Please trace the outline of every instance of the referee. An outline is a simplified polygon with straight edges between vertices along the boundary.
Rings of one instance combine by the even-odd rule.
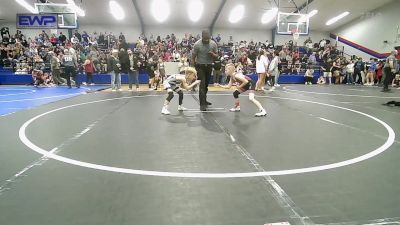
[[[397,61],[396,57],[398,53],[396,50],[395,50],[390,53],[392,54],[388,56],[386,60],[383,71],[383,88],[382,92],[389,92],[389,85],[392,81],[394,77],[395,72],[396,74]]]
[[[217,45],[211,38],[210,32],[207,30],[202,30],[202,39],[198,40],[194,45],[192,55],[192,63],[195,67],[197,71],[198,79],[201,80],[199,89],[200,111],[206,111],[208,105],[212,105],[207,100],[208,85],[211,77],[212,69],[212,65],[214,61],[218,56],[218,50]]]

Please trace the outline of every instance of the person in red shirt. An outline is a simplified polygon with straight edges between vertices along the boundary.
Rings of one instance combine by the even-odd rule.
[[[381,82],[381,81],[383,73],[383,67],[384,65],[382,61],[379,61],[377,68],[377,82],[375,83],[380,84]]]
[[[56,38],[55,34],[52,34],[51,39],[50,37],[50,41],[54,47],[55,46],[56,46],[58,41],[57,36]]]
[[[88,55],[83,65],[84,67],[85,72],[87,76],[86,79],[86,85],[94,85],[93,78],[93,73],[95,72],[95,68],[92,60],[92,56],[90,55]],[[84,84],[85,86],[85,83]]]

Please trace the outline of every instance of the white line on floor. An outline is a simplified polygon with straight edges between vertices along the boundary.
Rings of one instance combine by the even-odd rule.
[[[3,114],[5,115],[0,115],[0,117],[4,117],[14,114],[16,112],[10,112],[12,113]]]
[[[235,143],[236,141],[236,139],[230,134],[231,141]]]
[[[399,96],[376,96],[366,95],[368,96],[361,95],[343,94],[330,93],[320,92],[304,91],[292,89],[286,87],[282,88],[288,92],[286,93],[292,93],[290,94],[297,93],[304,93],[320,95],[340,96],[353,97],[370,98],[376,98],[387,99],[400,98]]]
[[[377,219],[365,221],[353,221],[349,222],[331,223],[327,223],[323,225],[377,225],[400,224],[400,217],[395,217],[397,218],[387,218]],[[319,223],[318,225],[320,225]]]
[[[377,102],[340,102],[338,103],[349,104],[355,103],[364,104],[372,104]]]
[[[348,90],[355,91],[364,92],[366,90],[354,89],[346,89]]]
[[[262,176],[264,183],[281,208],[287,212],[291,219],[295,220],[297,224],[301,224],[308,225],[315,224],[309,217],[305,216],[303,211],[298,207],[286,192],[282,189],[278,183],[269,176],[267,174],[266,176]],[[248,151],[244,147],[237,143],[234,137],[218,120],[214,118],[215,123],[219,126],[222,131],[231,139],[232,143],[236,148],[239,153],[243,156],[256,171],[260,172],[264,172],[266,171]]]
[[[32,101],[44,99],[48,99],[61,97],[70,96],[79,95],[83,93],[75,93],[73,94],[60,95],[54,96],[44,97],[38,98],[34,98],[22,99],[14,100],[0,101],[0,103],[18,102],[28,101]]]
[[[320,117],[317,117],[320,119],[324,121],[338,125],[345,125],[331,120],[330,120]]]
[[[35,161],[30,164],[10,178],[1,184],[0,189],[0,195],[4,193],[5,191],[10,190],[11,185],[19,179],[20,177],[25,176],[28,171],[34,167],[44,165],[42,164],[50,158],[46,155],[43,155],[42,157]],[[58,154],[62,148],[63,147],[72,141],[75,140],[79,139],[80,137],[86,133],[91,130],[98,121],[96,121],[80,132],[75,135],[71,138],[58,146],[49,151],[49,154]]]
[[[0,95],[0,97],[9,96],[14,96],[19,95],[28,94],[36,92],[36,90],[30,90],[27,92],[23,92],[19,93],[11,94]],[[0,89],[0,91],[7,90],[13,90],[11,89]]]
[[[266,176],[273,176],[304,173],[307,173],[338,168],[361,162],[376,156],[390,148],[394,142],[396,136],[394,130],[387,124],[383,121],[369,114],[340,106],[323,103],[299,99],[279,97],[261,96],[257,96],[261,98],[261,97],[309,103],[340,109],[361,115],[362,115],[373,120],[384,127],[388,131],[388,136],[384,144],[366,154],[354,158],[339,162],[329,164],[303,168],[272,171],[258,172],[247,172],[225,173],[188,173],[176,172],[156,171],[152,171],[115,167],[90,163],[68,158],[51,153],[46,150],[41,148],[30,141],[26,135],[26,129],[31,123],[41,117],[64,109],[96,103],[125,99],[135,98],[150,97],[155,95],[150,95],[148,96],[136,96],[113,98],[75,104],[51,110],[36,116],[25,122],[19,129],[19,137],[22,142],[32,150],[56,160],[70,164],[94,169],[120,173],[126,173],[140,175],[158,176],[196,178],[232,178]],[[158,95],[159,97],[163,95]]]
[[[229,113],[229,111],[225,110],[210,110],[206,111],[196,110],[192,109],[194,110],[187,110],[184,112],[197,113],[216,113],[214,112],[223,113]]]

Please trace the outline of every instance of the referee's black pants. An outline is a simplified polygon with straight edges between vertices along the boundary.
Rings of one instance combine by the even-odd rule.
[[[389,83],[390,85],[394,77],[394,75],[391,70],[390,67],[385,67],[383,73],[383,90],[385,91],[389,90]]]
[[[76,87],[78,87],[79,89],[80,85],[79,82],[76,76],[76,68],[72,66],[66,66],[65,69],[64,69],[67,81],[67,84],[70,89],[71,87],[71,76],[74,79]]]
[[[211,77],[212,69],[212,65],[210,64],[196,64],[195,68],[196,68],[198,79],[201,80],[200,86],[199,89],[199,94],[200,108],[205,108],[207,105],[207,99],[208,85]]]

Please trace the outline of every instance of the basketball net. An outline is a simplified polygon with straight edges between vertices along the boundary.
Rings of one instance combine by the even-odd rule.
[[[299,30],[295,29],[293,31],[292,29],[293,40],[298,40],[300,36]]]

